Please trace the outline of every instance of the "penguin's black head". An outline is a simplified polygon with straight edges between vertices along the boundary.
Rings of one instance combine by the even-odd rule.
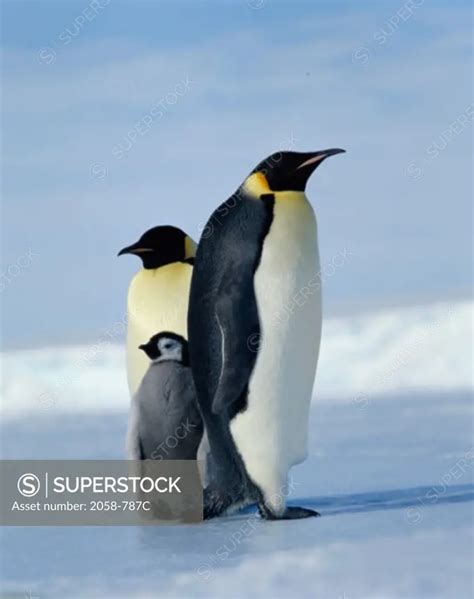
[[[118,256],[125,254],[136,254],[142,261],[144,268],[149,269],[155,269],[174,262],[186,261],[192,263],[195,255],[196,246],[192,239],[184,233],[181,229],[171,226],[159,226],[146,231],[137,242],[122,249],[118,254]]]
[[[152,362],[171,361],[177,361],[188,367],[189,363],[188,342],[180,335],[166,331],[153,335],[148,342],[139,346],[139,349],[143,350]]]
[[[311,175],[322,162],[330,156],[345,152],[345,150],[336,148],[321,151],[301,153],[299,152],[285,151],[274,153],[258,164],[251,174],[248,179],[252,179],[257,183],[257,187],[262,189],[262,193],[269,193],[283,191],[296,191],[303,192]]]

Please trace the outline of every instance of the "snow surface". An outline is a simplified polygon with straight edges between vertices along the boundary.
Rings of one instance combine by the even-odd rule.
[[[173,527],[6,527],[1,530],[1,568],[3,597],[301,597],[345,599],[368,597],[466,598],[473,596],[473,509],[474,505],[471,352],[472,303],[466,302],[381,311],[377,314],[338,318],[326,322],[323,349],[310,424],[310,454],[307,461],[293,470],[294,491],[290,502],[319,509],[321,518],[289,522],[262,522],[253,511],[203,524]],[[121,458],[126,425],[128,403],[121,350],[110,345],[90,358],[91,349],[83,347],[9,352],[3,356],[4,376],[3,415],[1,430],[3,458]],[[37,400],[42,393],[50,393],[55,389],[54,401]]]

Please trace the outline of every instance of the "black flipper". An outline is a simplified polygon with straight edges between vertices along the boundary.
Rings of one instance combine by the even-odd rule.
[[[212,404],[212,410],[216,415],[225,410],[232,410],[232,404],[240,399],[246,390],[257,357],[260,329],[257,307],[253,287],[253,282],[245,271],[240,273],[232,268],[223,273],[215,309],[215,315],[220,342],[221,356],[221,369],[217,387]]]

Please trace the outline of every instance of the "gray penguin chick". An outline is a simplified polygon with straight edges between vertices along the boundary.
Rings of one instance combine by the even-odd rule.
[[[188,356],[188,343],[183,337],[171,332],[160,332],[152,337],[147,343],[139,346],[147,355],[151,361],[148,369],[137,391],[132,399],[127,436],[127,458],[134,460],[156,459],[185,460],[195,460],[203,432],[203,425],[197,402],[193,379]]]

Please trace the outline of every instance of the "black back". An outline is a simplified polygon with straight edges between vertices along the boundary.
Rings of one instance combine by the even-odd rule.
[[[260,330],[253,278],[261,257],[263,241],[269,230],[273,216],[273,195],[264,196],[260,199],[249,197],[240,189],[213,213],[205,228],[197,250],[191,286],[188,319],[188,331],[190,358],[199,402],[203,413],[212,411],[216,398],[220,398],[214,406],[214,411],[222,404],[229,410],[227,415],[231,418],[235,410],[245,409],[246,387],[257,356],[254,345],[248,340],[258,338]],[[222,328],[225,335],[225,365],[222,361]]]
[[[208,477],[211,485],[206,489],[205,502],[206,518],[215,509],[221,512],[224,506],[259,495],[249,479],[230,432],[230,420],[247,406],[248,383],[257,358],[255,341],[260,335],[260,325],[254,287],[254,275],[260,261],[264,239],[268,232],[273,218],[274,195],[263,196],[259,199],[248,196],[240,189],[212,214],[203,232],[198,248],[192,277],[188,315],[188,339],[191,365],[198,402],[205,426],[210,449],[208,460]]]

